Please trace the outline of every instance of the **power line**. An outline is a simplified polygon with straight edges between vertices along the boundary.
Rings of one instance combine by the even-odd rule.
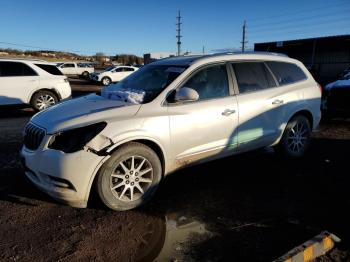
[[[310,8],[311,9],[297,10],[292,12],[288,12],[281,14],[273,16],[256,17],[256,18],[249,19],[247,20],[251,22],[261,20],[267,20],[276,18],[280,17],[284,17],[287,15],[299,14],[300,13],[311,12],[327,8],[340,7],[340,6],[349,5],[349,1],[347,0],[345,1],[343,3],[343,1],[338,4],[339,5],[333,4]]]
[[[272,27],[278,25],[282,24],[280,23],[287,24],[294,24],[297,22],[304,22],[310,20],[315,20],[316,17],[316,20],[321,18],[322,19],[326,17],[328,17],[336,15],[338,13],[329,13],[327,14],[320,14],[312,16],[302,17],[295,18],[281,21],[276,21],[267,23],[263,23],[255,26],[250,26],[250,28],[257,29],[263,27],[261,28],[268,27]],[[344,19],[348,19],[348,15],[347,17],[342,18]],[[350,12],[350,8],[349,10],[343,10],[349,12]]]
[[[350,25],[350,21],[341,19],[342,20],[338,20],[324,21],[313,24],[306,24],[298,27],[300,27],[301,28],[288,26],[283,26],[279,28],[266,29],[251,33],[251,35],[255,36],[260,35],[266,35],[280,33],[288,33],[296,31],[301,33],[305,33],[308,30],[315,28],[322,27],[325,25],[331,25],[335,24],[340,25]]]

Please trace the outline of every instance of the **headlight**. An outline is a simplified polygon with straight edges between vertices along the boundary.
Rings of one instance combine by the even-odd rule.
[[[67,153],[71,153],[80,150],[90,141],[106,127],[107,123],[102,122],[90,125],[79,128],[73,129],[59,133],[55,134],[50,140],[48,147],[51,149],[59,150]]]

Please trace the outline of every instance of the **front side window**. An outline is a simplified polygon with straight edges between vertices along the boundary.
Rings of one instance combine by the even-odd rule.
[[[225,64],[221,65],[210,66],[205,68],[196,73],[190,79],[186,81],[183,87],[191,88],[197,91],[199,95],[199,100],[205,100],[224,97],[229,96],[229,89],[227,72],[226,65]]]
[[[124,70],[122,69],[124,68],[120,67],[114,70],[116,71],[113,72],[122,72]]]
[[[307,77],[303,71],[296,65],[291,63],[281,62],[269,61],[271,62],[266,62],[266,63],[271,70],[275,76],[280,86],[281,85],[285,85],[290,84],[307,79]]]
[[[241,94],[244,93],[259,91],[267,89],[276,86],[275,82],[272,76],[269,72],[264,63],[260,62],[243,62],[241,63],[236,63],[232,64],[238,84],[239,91]]]
[[[184,71],[188,67],[184,66],[158,65],[149,64],[149,65],[143,67],[116,84],[117,85],[111,85],[106,87],[107,93],[109,89],[110,90],[121,90],[119,91],[128,90],[141,92],[143,91],[145,92],[145,96],[142,103],[146,103],[151,101],[155,98]]]
[[[23,63],[19,62],[0,62],[0,76],[2,77],[21,76],[35,76],[37,75],[35,71],[27,65]]]

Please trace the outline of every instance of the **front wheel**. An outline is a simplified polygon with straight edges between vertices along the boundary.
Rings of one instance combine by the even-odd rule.
[[[299,115],[292,118],[288,123],[285,129],[282,137],[280,142],[275,148],[277,152],[289,158],[298,158],[303,156],[308,148],[310,144],[311,136],[311,128],[309,120],[305,116]]]
[[[116,150],[99,171],[98,176],[96,181],[97,191],[103,203],[111,209],[121,211],[135,208],[149,201],[155,192],[161,179],[162,169],[160,161],[156,153],[148,147],[139,143],[132,142],[120,147],[117,151]]]
[[[102,78],[102,84],[105,86],[109,85],[111,83],[111,79],[109,77],[106,77]]]

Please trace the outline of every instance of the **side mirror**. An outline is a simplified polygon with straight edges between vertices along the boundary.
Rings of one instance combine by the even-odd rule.
[[[175,97],[175,101],[178,102],[192,101],[196,101],[199,99],[199,95],[197,91],[191,88],[185,87],[183,87],[177,91],[176,92]]]

